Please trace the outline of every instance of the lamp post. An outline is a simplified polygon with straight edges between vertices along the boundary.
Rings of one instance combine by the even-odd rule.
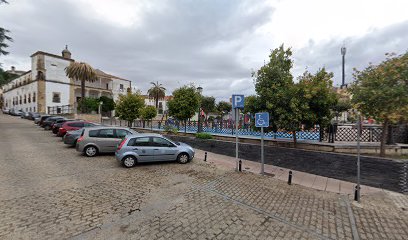
[[[341,49],[342,59],[342,83],[341,88],[344,88],[345,86],[345,62],[346,48],[344,45]]]
[[[202,131],[201,126],[201,102],[200,100],[200,104],[198,112],[198,124],[197,128],[198,127],[197,131],[198,133]],[[201,95],[203,90],[203,88],[199,86],[198,88],[197,86],[197,91],[201,97]]]
[[[103,102],[101,101],[100,100],[99,105],[98,111],[100,115],[100,121],[102,125],[102,108]]]

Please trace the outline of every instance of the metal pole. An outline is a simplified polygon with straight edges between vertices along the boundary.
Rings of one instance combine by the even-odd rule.
[[[264,129],[265,128],[261,127],[261,174],[264,175]]]
[[[235,108],[235,127],[236,133],[235,131],[236,135],[236,168],[237,172],[239,170],[238,167],[239,163],[237,162],[239,161],[238,158],[238,108]]]
[[[346,49],[344,45],[341,49],[342,59],[342,83],[341,88],[345,87],[345,59]]]
[[[343,88],[345,84],[345,56],[343,53],[342,58],[342,84],[341,88]]]
[[[358,119],[357,124],[358,124],[357,129],[358,130],[357,135],[357,190],[357,194],[356,198],[359,203],[360,201],[360,147],[361,129],[361,119],[360,115],[358,115]]]

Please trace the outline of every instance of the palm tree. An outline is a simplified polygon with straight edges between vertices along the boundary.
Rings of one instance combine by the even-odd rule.
[[[165,96],[165,90],[166,90],[162,85],[157,82],[156,83],[152,82],[150,83],[153,85],[148,91],[149,98],[150,97],[155,99],[156,110],[157,108],[158,110],[158,103],[160,98],[164,98]]]
[[[69,66],[65,68],[65,70],[67,77],[74,79],[80,80],[81,82],[81,101],[84,101],[85,97],[85,83],[86,81],[91,82],[93,82],[97,80],[97,74],[95,70],[88,64],[83,62],[72,62]],[[81,104],[81,113],[85,113],[85,108],[84,104]]]

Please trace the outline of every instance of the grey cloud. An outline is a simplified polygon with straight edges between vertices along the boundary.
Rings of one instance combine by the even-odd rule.
[[[354,68],[363,69],[370,63],[379,63],[385,59],[384,54],[388,52],[403,53],[408,50],[408,20],[400,23],[392,25],[379,29],[373,29],[368,33],[360,37],[351,37],[343,39],[333,39],[326,42],[317,44],[312,41],[309,42],[308,46],[298,50],[294,50],[294,55],[295,67],[293,71],[294,75],[298,76],[302,74],[306,67],[309,71],[313,72],[324,66],[329,71],[334,72],[334,81],[336,85],[341,85],[341,58],[340,49],[344,42],[347,48],[345,69],[346,73],[345,80],[347,84],[353,81],[352,73]]]
[[[250,76],[251,70],[242,63],[238,55],[240,50],[246,44],[241,39],[251,34],[260,26],[269,21],[274,10],[261,1],[233,1],[229,0],[217,1],[198,1],[188,0],[158,1],[154,4],[166,4],[165,11],[155,11],[150,8],[143,11],[141,18],[141,24],[130,28],[117,27],[102,21],[94,20],[83,16],[79,6],[63,1],[49,1],[39,0],[34,2],[30,1],[23,1],[23,3],[11,2],[11,4],[28,4],[31,10],[23,12],[19,18],[4,9],[0,9],[2,16],[0,20],[8,23],[8,27],[12,32],[15,42],[10,50],[12,53],[8,60],[26,58],[35,51],[41,50],[59,54],[65,44],[69,44],[74,59],[89,62],[95,67],[131,80],[143,91],[147,90],[151,81],[159,81],[167,87],[169,94],[178,86],[192,82],[204,87],[204,94],[226,99],[231,93],[242,91],[253,92],[253,85]],[[250,85],[244,87],[234,82]]]

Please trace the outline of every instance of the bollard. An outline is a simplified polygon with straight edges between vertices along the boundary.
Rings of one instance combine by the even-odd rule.
[[[207,159],[207,152],[205,152],[204,162],[205,161],[206,163]]]
[[[288,185],[291,185],[292,181],[292,171],[289,171],[288,181]]]
[[[243,161],[239,160],[239,164],[238,169],[240,173],[242,170],[242,162]]]
[[[358,188],[357,184],[355,187],[354,198],[355,201],[359,201],[360,199]]]

